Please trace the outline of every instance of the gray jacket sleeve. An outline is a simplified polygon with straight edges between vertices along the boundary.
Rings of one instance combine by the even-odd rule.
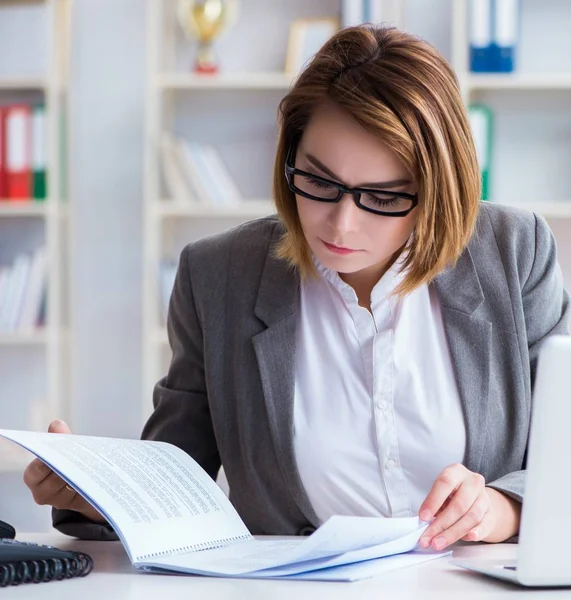
[[[521,289],[526,327],[529,353],[532,390],[533,394],[538,355],[542,343],[548,336],[556,334],[569,334],[569,321],[570,317],[569,296],[564,288],[561,270],[557,260],[557,254],[555,240],[549,227],[542,217],[535,215],[535,250],[532,267]],[[520,502],[523,501],[525,481],[525,469],[507,474],[500,478],[486,485],[497,490]]]
[[[214,480],[220,468],[220,459],[210,416],[204,372],[202,330],[195,304],[190,282],[189,263],[190,246],[182,251],[170,303],[167,328],[173,355],[167,376],[156,384],[153,395],[154,411],[141,433],[143,439],[163,441],[176,445],[192,456]],[[83,539],[100,540],[117,540],[117,535],[111,527],[94,523],[75,511],[53,509],[52,514],[53,526],[65,534]]]

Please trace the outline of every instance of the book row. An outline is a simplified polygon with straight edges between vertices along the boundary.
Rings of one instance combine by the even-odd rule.
[[[33,254],[23,253],[18,254],[11,265],[0,267],[0,332],[5,333],[30,331],[45,324],[45,310],[47,286],[47,257],[45,247],[40,247]]]
[[[160,147],[163,177],[166,191],[171,200],[216,206],[229,206],[234,205],[242,200],[241,193],[218,152],[213,146],[186,140],[181,137],[177,137],[168,132],[163,132]]]

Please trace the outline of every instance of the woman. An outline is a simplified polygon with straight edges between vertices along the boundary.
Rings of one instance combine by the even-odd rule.
[[[364,26],[341,31],[322,48],[281,103],[274,186],[278,216],[257,220],[187,246],[182,253],[169,311],[168,330],[174,356],[167,376],[157,384],[154,396],[155,410],[144,430],[143,438],[172,442],[191,454],[213,478],[224,464],[234,504],[251,531],[257,534],[307,534],[334,513],[392,517],[417,515],[431,522],[420,543],[440,550],[458,540],[500,542],[518,534],[531,399],[538,349],[546,336],[567,331],[569,311],[552,235],[543,219],[531,213],[480,202],[480,175],[466,113],[452,69],[429,44],[397,29]],[[74,536],[107,539],[114,535],[98,514],[37,460],[28,467],[25,478],[37,502],[55,506],[55,527]],[[55,423],[52,430],[65,431],[65,425]]]

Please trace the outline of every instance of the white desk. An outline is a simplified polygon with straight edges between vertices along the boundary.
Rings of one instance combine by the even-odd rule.
[[[20,534],[18,539],[57,546],[63,549],[83,550],[93,558],[95,565],[94,571],[88,577],[64,581],[0,589],[0,599],[85,600],[109,600],[117,598],[124,600],[190,600],[203,598],[217,600],[250,600],[259,598],[265,600],[322,600],[349,599],[353,600],[412,599],[432,600],[482,598],[483,593],[491,593],[499,600],[524,592],[517,587],[468,572],[451,565],[448,557],[384,574],[372,579],[351,583],[243,580],[215,578],[145,574],[134,571],[120,542],[96,542],[78,541],[55,533],[51,534]],[[468,545],[459,547],[454,551],[458,555],[503,559],[515,557],[517,545]],[[571,597],[571,590],[540,590],[532,593],[534,598]]]

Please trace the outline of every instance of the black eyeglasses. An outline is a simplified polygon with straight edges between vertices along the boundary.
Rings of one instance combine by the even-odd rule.
[[[418,203],[418,195],[379,189],[359,188],[350,188],[339,183],[305,171],[295,168],[295,155],[294,144],[288,150],[285,167],[285,176],[291,191],[304,197],[321,202],[336,203],[346,194],[350,194],[358,207],[366,211],[380,215],[394,217],[403,217],[409,214]]]

